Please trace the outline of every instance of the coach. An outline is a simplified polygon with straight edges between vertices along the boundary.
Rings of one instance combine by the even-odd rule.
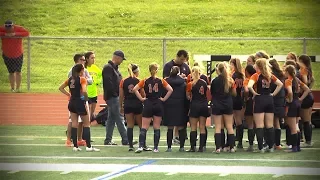
[[[104,99],[108,105],[108,118],[106,124],[106,138],[104,142],[105,145],[118,145],[112,141],[112,137],[114,128],[116,123],[119,132],[122,138],[122,145],[128,145],[127,131],[125,126],[123,117],[120,113],[119,94],[119,86],[122,76],[117,67],[125,60],[124,52],[118,50],[113,53],[112,59],[104,67],[102,73],[103,81]]]
[[[22,38],[9,38],[12,37],[25,37],[29,36],[29,32],[21,26],[15,25],[14,24],[11,20],[7,20],[4,25],[5,26],[0,27],[0,36],[4,36],[6,37],[0,39],[2,39],[2,56],[9,73],[9,79],[11,87],[11,91],[14,92],[19,92],[20,90],[21,78],[21,72],[23,61],[23,53]]]

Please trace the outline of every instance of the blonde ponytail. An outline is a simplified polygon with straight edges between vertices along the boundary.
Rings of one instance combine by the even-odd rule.
[[[197,66],[193,66],[192,71],[192,84],[195,85],[200,78],[200,68]]]
[[[217,68],[219,72],[223,78],[224,82],[224,91],[225,93],[229,93],[230,88],[232,87],[233,81],[229,74],[227,64],[222,62],[217,64]]]
[[[158,64],[154,62],[155,63],[151,63],[149,66],[149,71],[152,77],[156,77],[155,76],[158,70],[159,66]]]
[[[264,77],[268,80],[272,79],[271,78],[272,73],[271,72],[271,68],[270,68],[268,64],[267,66],[267,60],[265,58],[261,58],[257,60],[256,63],[256,64],[260,71],[263,77]]]
[[[132,69],[132,64],[129,64],[128,67],[128,72],[130,77],[134,77],[134,75]]]

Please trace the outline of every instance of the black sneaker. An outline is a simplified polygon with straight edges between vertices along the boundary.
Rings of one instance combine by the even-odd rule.
[[[129,152],[134,151],[134,148],[132,147],[130,148],[129,148],[128,152],[129,150]]]
[[[191,148],[188,150],[185,151],[187,152],[196,152],[195,148]]]
[[[152,151],[152,149],[147,146],[145,146],[144,148],[143,146],[143,151]]]
[[[104,142],[104,145],[117,145],[115,142],[111,141],[107,142]]]

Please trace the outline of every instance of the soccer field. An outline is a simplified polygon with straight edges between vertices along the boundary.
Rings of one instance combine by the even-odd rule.
[[[103,126],[92,127],[92,137],[94,146],[100,148],[102,152],[85,152],[84,147],[82,152],[73,152],[72,148],[64,146],[65,138],[64,133],[65,127],[61,126],[0,126],[0,176],[6,179],[109,179],[192,179],[196,178],[207,179],[268,179],[272,178],[281,179],[298,179],[302,177],[305,179],[320,179],[320,130],[315,128],[313,132],[314,146],[311,148],[303,148],[301,152],[297,153],[289,153],[284,150],[278,150],[273,153],[266,153],[262,154],[257,152],[249,153],[244,150],[239,150],[235,153],[224,153],[218,154],[212,153],[214,146],[213,129],[209,128],[207,151],[203,153],[194,152],[196,153],[178,152],[178,146],[174,144],[172,153],[165,152],[166,148],[166,128],[161,128],[160,153],[146,152],[139,154],[128,152],[128,146],[103,146],[105,130]],[[147,142],[152,148],[153,140],[153,132],[151,128],[148,132]],[[120,144],[121,140],[116,131],[114,133],[114,141]],[[138,132],[136,127],[134,134],[134,139],[138,140]],[[188,140],[186,142],[186,150],[189,146]],[[248,139],[245,132],[244,140]],[[282,140],[285,136],[282,133]],[[243,146],[247,146],[246,141]]]

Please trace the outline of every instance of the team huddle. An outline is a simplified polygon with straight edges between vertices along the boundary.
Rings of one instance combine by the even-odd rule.
[[[244,129],[243,120],[247,123],[249,147],[245,150],[249,152],[255,151],[253,146],[255,135],[258,143],[258,152],[271,152],[281,149],[281,120],[285,119],[286,131],[286,144],[292,153],[301,151],[300,144],[304,136],[306,145],[311,146],[312,133],[311,118],[311,113],[314,101],[311,89],[314,83],[314,79],[312,75],[311,60],[309,56],[305,55],[298,56],[293,53],[288,53],[286,61],[282,68],[276,59],[270,58],[266,52],[260,51],[248,57],[246,66],[242,67],[240,59],[231,57],[229,63],[220,62],[215,65],[217,76],[211,80],[201,72],[198,62],[190,70],[189,63],[189,56],[186,50],[180,50],[175,58],[164,65],[162,79],[157,76],[159,68],[158,63],[150,63],[149,68],[150,76],[139,80],[139,66],[135,64],[128,64],[128,77],[113,82],[119,89],[118,94],[120,107],[112,113],[124,114],[127,122],[127,132],[129,150],[138,153],[145,151],[159,152],[160,128],[163,119],[163,125],[167,127],[167,152],[172,152],[172,143],[175,139],[180,145],[179,152],[202,152],[206,151],[208,129],[206,127],[206,119],[211,116],[215,125],[215,153],[226,152],[234,152],[238,149],[243,149],[243,139]],[[87,151],[101,151],[91,146],[90,123],[97,100],[97,91],[96,87],[88,98],[87,86],[94,84],[95,87],[102,82],[96,78],[89,79],[86,75],[85,65],[76,62],[71,72],[71,76],[59,87],[60,91],[70,97],[68,108],[71,119],[69,126],[67,143],[73,143],[73,151],[80,151],[79,146],[84,145]],[[151,122],[153,122],[154,138],[154,146],[153,150],[146,145],[146,136]],[[138,149],[134,150],[133,129],[136,123],[140,129]],[[185,150],[185,142],[187,138],[187,122],[190,126],[190,149]],[[93,52],[83,60],[88,61]],[[197,142],[199,138],[199,147],[197,150]],[[69,86],[69,92],[64,89]],[[234,123],[237,127],[234,133]],[[80,115],[82,121],[78,120]],[[198,137],[198,127],[200,132]]]

